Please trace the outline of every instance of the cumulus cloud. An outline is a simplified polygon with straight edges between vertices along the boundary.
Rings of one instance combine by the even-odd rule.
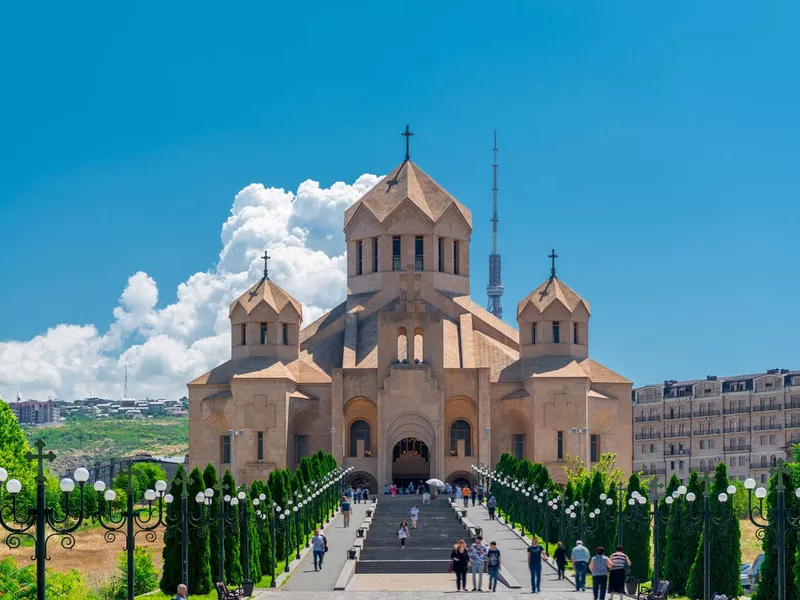
[[[177,397],[185,394],[185,383],[230,357],[230,326],[227,313],[230,303],[262,275],[264,249],[270,250],[270,277],[303,303],[304,322],[311,322],[344,299],[346,291],[346,263],[344,239],[341,230],[344,210],[379,181],[380,177],[366,173],[351,184],[338,182],[325,189],[312,179],[302,182],[295,192],[251,183],[235,196],[229,217],[222,226],[220,259],[209,271],[192,274],[178,286],[174,303],[159,306],[158,282],[141,270],[129,277],[113,313],[114,320],[106,332],[101,332],[93,325],[58,324],[30,340],[0,342],[0,397],[11,400],[19,389],[22,398],[78,398],[91,394],[112,398],[121,397],[124,366],[129,367],[129,393],[138,397]]]

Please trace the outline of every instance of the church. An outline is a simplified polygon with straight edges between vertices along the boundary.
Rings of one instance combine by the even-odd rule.
[[[240,482],[266,478],[273,468],[296,468],[301,458],[321,449],[331,453],[346,467],[353,466],[353,482],[377,491],[393,481],[400,486],[434,477],[451,482],[475,482],[472,465],[494,465],[504,451],[546,465],[555,481],[565,481],[562,467],[571,456],[593,464],[604,452],[616,452],[618,465],[629,474],[632,462],[631,381],[589,358],[591,306],[556,275],[554,251],[549,276],[516,304],[517,330],[470,299],[470,266],[471,212],[408,157],[345,212],[343,226],[347,251],[347,300],[314,322],[304,325],[301,304],[267,275],[231,304],[231,359],[189,383],[190,467],[213,463],[220,470],[230,469]]]

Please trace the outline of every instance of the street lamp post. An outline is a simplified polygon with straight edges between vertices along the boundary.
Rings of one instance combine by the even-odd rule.
[[[578,436],[579,444],[579,455],[582,461],[584,461],[583,449],[584,443],[583,443],[585,438],[588,434],[588,427],[572,427],[570,430],[570,434]],[[586,460],[584,463],[588,467],[590,464],[590,460]]]
[[[36,562],[37,600],[45,600],[46,582],[47,542],[51,536],[61,536],[61,546],[66,549],[70,549],[74,546],[75,540],[72,534],[82,523],[85,517],[84,508],[84,486],[89,477],[88,470],[82,467],[75,470],[74,480],[67,478],[61,480],[60,488],[64,495],[64,518],[58,519],[52,507],[47,506],[46,497],[46,477],[43,463],[56,459],[53,452],[44,453],[45,442],[40,439],[35,442],[36,453],[28,452],[23,456],[28,462],[37,462],[36,489],[36,506],[28,509],[26,515],[18,514],[18,498],[23,486],[18,479],[8,479],[8,472],[0,467],[0,524],[9,534],[6,538],[6,544],[12,549],[20,546],[22,537],[28,537],[34,541],[35,550],[33,558]],[[76,481],[78,482],[80,497],[78,511],[71,506],[70,500]],[[11,498],[10,504],[4,502],[2,483]],[[47,526],[53,532],[47,535]]]
[[[126,510],[115,515],[113,509],[113,502],[116,498],[116,492],[112,489],[106,490],[104,481],[96,481],[93,488],[101,495],[97,515],[98,521],[102,528],[106,530],[105,538],[108,543],[115,541],[117,533],[125,535],[125,548],[127,555],[127,600],[134,600],[134,573],[135,539],[137,535],[143,533],[147,541],[154,542],[156,538],[155,530],[164,523],[164,498],[167,485],[165,481],[160,480],[155,483],[155,490],[149,489],[145,492],[144,497],[147,502],[146,517],[141,516],[143,511],[134,508],[135,492],[133,484],[133,468],[130,464],[127,469],[119,473],[127,477],[127,486],[126,493],[127,497]],[[157,519],[154,520],[153,503],[158,498]],[[126,532],[121,532],[124,527]]]

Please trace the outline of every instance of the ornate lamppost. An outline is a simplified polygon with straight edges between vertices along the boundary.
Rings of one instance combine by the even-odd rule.
[[[588,512],[588,502],[581,500],[575,500],[566,510],[567,516],[574,522],[577,529],[578,538],[585,541],[586,533],[593,534],[597,532],[599,525],[599,516],[601,512],[600,508],[596,508]]]
[[[98,522],[106,532],[104,536],[107,542],[114,542],[118,533],[125,536],[125,548],[127,555],[127,600],[134,600],[134,571],[135,539],[137,535],[144,534],[146,540],[153,543],[156,538],[155,530],[164,523],[164,498],[167,485],[165,481],[160,480],[155,483],[155,490],[149,489],[145,492],[144,497],[147,503],[147,509],[134,509],[135,491],[133,484],[133,470],[131,464],[126,470],[119,473],[127,477],[127,498],[126,511],[115,514],[113,507],[113,503],[116,498],[116,492],[112,489],[106,490],[104,481],[96,481],[93,488],[101,495],[97,516]],[[153,502],[158,499],[157,519],[153,513]]]
[[[36,504],[20,515],[19,495],[22,490],[22,483],[16,479],[8,479],[8,472],[0,467],[0,525],[9,533],[5,541],[9,548],[18,548],[24,536],[33,540],[35,549],[33,558],[36,562],[37,600],[45,600],[46,579],[47,541],[54,536],[61,536],[61,546],[66,549],[71,549],[76,542],[72,533],[81,525],[85,517],[84,506],[84,486],[89,477],[88,470],[82,467],[75,470],[75,481],[66,477],[60,481],[60,488],[64,495],[64,517],[59,518],[54,508],[47,505],[46,496],[46,477],[43,463],[56,459],[53,452],[44,453],[45,442],[40,439],[35,442],[36,453],[28,452],[23,457],[30,462],[37,461],[36,490]],[[71,497],[76,481],[78,482],[80,498],[77,510],[71,503]],[[4,500],[2,483],[10,496],[10,503]],[[47,527],[53,532],[48,534]]]

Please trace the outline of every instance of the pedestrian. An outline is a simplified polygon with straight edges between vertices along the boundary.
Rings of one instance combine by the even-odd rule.
[[[554,558],[557,566],[558,578],[559,580],[564,579],[565,575],[565,570],[567,559],[566,550],[563,546],[562,541],[557,541],[557,547],[554,553]]]
[[[464,508],[467,508],[468,506],[469,501],[470,497],[470,489],[469,487],[465,485],[462,489],[463,500],[464,504]]]
[[[477,489],[476,487],[478,497],[478,501],[479,503],[483,503],[484,493],[484,489],[482,485],[478,483]]]
[[[455,500],[461,499],[462,497],[461,487],[460,485],[456,485],[453,489],[453,495]]]
[[[354,490],[353,494],[353,498],[357,504],[361,502],[361,489],[362,488],[358,487]]]
[[[390,487],[390,493],[392,498],[395,498],[397,494],[397,487],[394,482],[393,482]]]
[[[499,576],[499,572],[501,565],[501,553],[497,546],[496,542],[492,541],[489,546],[489,550],[487,552],[487,560],[489,581],[488,585],[488,589],[493,592],[496,592],[497,583]]]
[[[547,555],[544,548],[538,543],[538,538],[534,536],[530,545],[527,550],[528,556],[528,563],[531,576],[531,581],[532,593],[537,593],[541,591],[542,554]]]
[[[363,498],[363,500],[366,504],[369,500],[369,488],[365,486],[362,492]]]
[[[596,548],[596,553],[589,563],[589,569],[593,576],[593,582],[592,587],[594,600],[605,600],[605,596],[607,584],[607,576],[609,568],[609,563],[607,555],[606,557],[604,547],[600,546]]]
[[[497,503],[495,497],[490,495],[487,501],[487,507],[489,515],[489,520],[495,520],[495,512]]]
[[[470,548],[470,558],[471,566],[473,591],[482,591],[482,581],[484,569],[485,558],[488,551],[488,547],[483,542],[482,536],[476,536],[475,541]]]
[[[390,486],[387,484],[385,484],[384,487],[384,495],[389,495],[390,493]]]
[[[350,501],[346,495],[343,494],[341,502],[341,510],[343,517],[344,527],[350,527],[351,505]]]
[[[318,529],[316,529],[311,541],[312,547],[314,566],[314,570],[317,571],[322,568],[323,561],[325,552],[326,542],[325,538],[320,533]]]
[[[182,583],[177,586],[177,592],[175,596],[174,600],[187,600],[188,596],[187,586]]]
[[[410,510],[410,514],[412,526],[412,529],[417,529],[419,510],[415,503]]]
[[[585,587],[586,577],[590,555],[588,548],[584,546],[582,540],[577,540],[576,544],[571,553],[571,560],[575,576],[575,583],[576,591],[585,591]]]
[[[421,480],[418,485],[417,487],[417,491],[418,495],[423,495],[425,492],[425,485],[423,481]]]
[[[623,545],[616,545],[616,552],[609,557],[610,570],[608,585],[608,589],[610,596],[610,600],[614,599],[615,592],[621,596],[625,593],[625,575],[627,568],[631,566],[631,560],[623,551]]]
[[[469,554],[464,540],[460,539],[455,545],[451,555],[451,563],[453,571],[456,576],[457,591],[467,591],[466,586],[466,577],[469,566]]]
[[[408,524],[406,520],[402,520],[399,525],[397,532],[397,537],[399,538],[401,547],[403,550],[405,547],[405,543],[410,534]]]

